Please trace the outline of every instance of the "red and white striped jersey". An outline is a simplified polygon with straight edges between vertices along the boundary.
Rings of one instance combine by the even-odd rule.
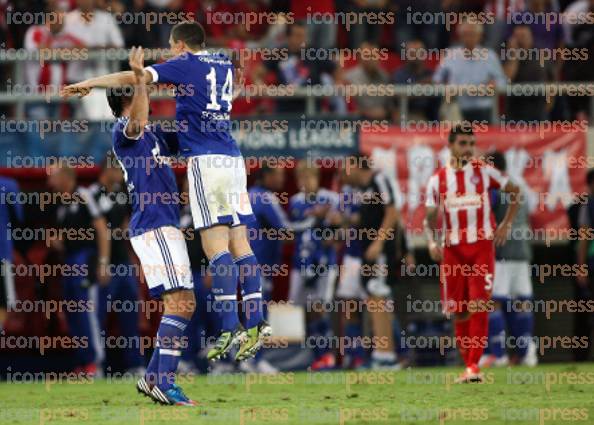
[[[444,214],[445,245],[471,244],[481,240],[492,239],[496,225],[492,210],[489,192],[492,189],[502,188],[507,184],[508,178],[495,168],[479,160],[472,160],[460,169],[456,169],[450,166],[442,167],[429,179],[426,190],[426,207],[441,207]]]
[[[52,49],[83,47],[82,42],[67,32],[63,31],[57,34],[52,33],[48,27],[44,25],[36,25],[29,27],[25,35],[24,44],[24,48],[30,52],[39,52],[41,48]],[[57,87],[63,85],[66,81],[66,61],[59,62],[53,61],[32,60],[26,63],[26,74],[27,84],[31,87],[39,88],[48,86]]]

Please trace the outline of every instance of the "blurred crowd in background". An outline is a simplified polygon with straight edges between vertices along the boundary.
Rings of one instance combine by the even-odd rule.
[[[307,85],[448,83],[457,84],[480,84],[501,89],[507,83],[534,83],[594,80],[594,55],[588,54],[594,46],[594,0],[422,0],[323,0],[312,2],[299,1],[231,0],[211,1],[189,0],[140,0],[126,1],[80,0],[21,1],[3,0],[0,4],[0,29],[7,48],[23,48],[32,52],[45,48],[87,48],[92,50],[140,45],[149,48],[167,48],[170,28],[177,21],[189,19],[201,22],[208,35],[207,46],[239,50],[285,48],[289,55],[280,59],[254,55],[243,63],[248,84],[302,87]],[[557,96],[553,102],[546,102],[545,96],[514,97],[508,96],[504,119],[530,121],[586,119],[589,107],[587,96]],[[75,82],[107,72],[107,62],[100,60],[75,61],[29,62],[26,72],[27,84],[40,87]],[[324,112],[350,114],[372,120],[399,120],[399,106],[396,97],[367,95],[347,100],[338,95],[329,97],[318,105]],[[304,99],[259,99],[234,103],[234,116],[268,113],[304,113]],[[491,122],[491,99],[462,96],[459,105],[463,118]],[[434,120],[439,117],[440,101],[436,96],[413,98],[408,112],[412,118]],[[64,16],[53,24],[27,25],[19,14],[49,12]],[[474,50],[483,47],[488,49],[478,61],[454,54],[458,47]],[[364,18],[352,24],[343,18],[353,12],[361,16],[380,16],[378,21]],[[15,79],[10,64],[3,63],[2,77]],[[163,16],[168,13],[169,18],[158,18],[156,23],[147,25],[146,16]],[[355,48],[376,54],[351,54]],[[450,26],[443,16],[457,16]],[[256,24],[244,18],[251,14],[256,17]],[[332,50],[341,52],[332,56],[322,52]]]

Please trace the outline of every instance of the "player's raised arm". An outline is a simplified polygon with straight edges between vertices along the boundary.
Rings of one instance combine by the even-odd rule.
[[[135,139],[142,135],[145,126],[148,122],[149,108],[149,99],[146,85],[144,77],[144,52],[141,47],[135,48],[133,47],[129,56],[129,64],[134,76],[134,93],[130,108],[130,114],[128,123],[124,131],[127,138]]]
[[[75,84],[64,86],[60,92],[61,96],[67,97],[78,96],[85,96],[94,88],[112,88],[135,85],[137,81],[137,78],[134,71],[123,71],[92,78]],[[153,82],[153,75],[148,71],[144,69],[142,71],[142,79],[146,85]]]

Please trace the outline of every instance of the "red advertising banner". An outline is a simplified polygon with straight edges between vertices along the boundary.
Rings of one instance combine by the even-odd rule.
[[[586,190],[585,177],[588,168],[593,166],[587,156],[587,135],[585,131],[540,131],[515,133],[493,127],[476,133],[478,156],[496,149],[505,154],[507,165],[507,173],[521,188],[529,209],[533,229],[554,229],[558,231],[568,227],[566,209],[575,197]],[[361,131],[360,147],[363,152],[371,155],[376,165],[398,181],[403,216],[408,230],[416,234],[421,231],[424,214],[425,186],[430,176],[447,161],[449,154],[447,143],[448,131],[420,132],[403,131],[398,127],[392,127],[385,131]]]

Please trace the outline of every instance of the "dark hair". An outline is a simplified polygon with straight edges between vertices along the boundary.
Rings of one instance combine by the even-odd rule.
[[[182,41],[193,50],[204,46],[205,40],[205,31],[200,23],[193,21],[185,21],[174,25],[171,31],[171,37],[174,42]]]
[[[594,169],[589,169],[586,176],[586,181],[588,185],[591,185],[593,182],[594,184]]]
[[[121,117],[124,109],[132,100],[134,93],[134,88],[130,86],[124,86],[126,87],[110,88],[106,89],[106,95],[108,103],[112,111],[112,114],[117,118]]]
[[[458,135],[474,135],[474,133],[472,127],[469,123],[463,123],[465,122],[454,125],[451,130],[448,139],[449,143],[453,143]]]
[[[498,151],[492,151],[486,155],[486,159],[488,163],[492,165],[497,169],[501,171],[505,171],[506,169],[506,161],[505,157],[502,152]]]

